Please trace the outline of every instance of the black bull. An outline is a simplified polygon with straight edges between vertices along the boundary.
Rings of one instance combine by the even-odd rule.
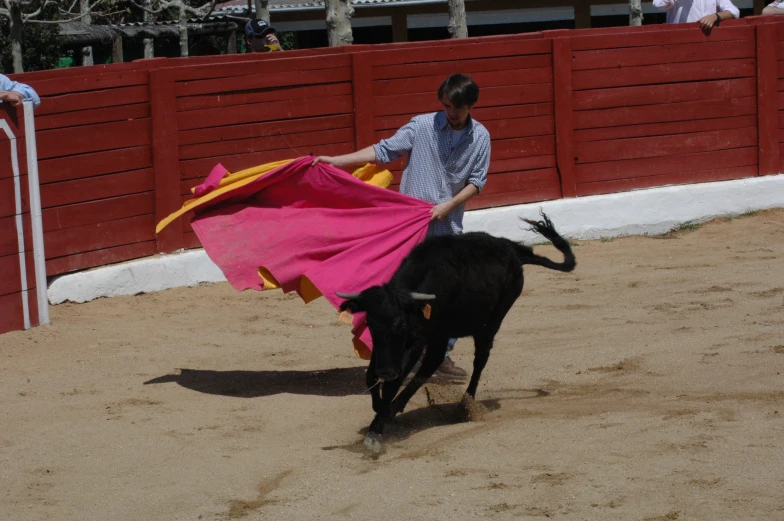
[[[457,236],[445,236],[428,239],[413,249],[387,284],[371,287],[358,294],[338,294],[344,300],[340,311],[365,312],[373,343],[373,350],[366,376],[375,415],[364,443],[368,449],[379,452],[385,423],[403,410],[412,396],[434,373],[443,361],[450,338],[473,337],[475,346],[473,370],[468,388],[459,405],[459,413],[465,415],[475,395],[481,374],[488,360],[495,336],[505,316],[522,292],[524,281],[522,266],[527,263],[565,272],[573,271],[576,262],[568,241],[559,235],[545,214],[542,221],[524,220],[533,226],[532,230],[549,239],[564,256],[564,261],[559,263],[535,254],[531,247],[483,233],[468,233]],[[401,385],[421,356],[421,366],[407,386],[398,394]]]

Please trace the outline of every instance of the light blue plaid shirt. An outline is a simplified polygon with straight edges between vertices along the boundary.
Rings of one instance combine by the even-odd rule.
[[[452,130],[443,111],[434,113],[416,116],[393,136],[374,145],[376,160],[381,163],[388,163],[408,154],[400,186],[401,193],[435,204],[449,201],[470,183],[481,191],[485,185],[490,158],[490,136],[484,125],[470,118],[466,128],[456,146],[452,148]],[[458,234],[462,232],[462,223],[465,207],[463,203],[441,220],[432,222],[427,235]]]

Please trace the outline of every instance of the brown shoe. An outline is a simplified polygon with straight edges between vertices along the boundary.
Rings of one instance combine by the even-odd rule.
[[[469,374],[465,370],[455,365],[454,361],[448,356],[447,356],[436,372],[435,375],[443,378],[455,380],[465,380]]]

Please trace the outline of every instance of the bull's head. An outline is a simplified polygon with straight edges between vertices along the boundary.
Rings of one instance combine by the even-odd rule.
[[[371,287],[360,293],[336,293],[340,297],[346,299],[340,306],[340,311],[365,312],[368,327],[370,331],[373,343],[372,359],[375,364],[376,373],[381,380],[388,381],[404,376],[403,369],[414,356],[418,356],[424,343],[422,332],[427,319],[423,310],[427,304],[435,299],[435,295],[416,293],[386,285]]]

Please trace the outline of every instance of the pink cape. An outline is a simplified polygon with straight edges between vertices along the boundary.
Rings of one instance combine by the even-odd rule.
[[[285,292],[299,291],[304,277],[337,309],[343,300],[335,292],[353,293],[388,282],[403,259],[426,235],[433,206],[423,201],[366,183],[334,167],[321,163],[311,167],[313,157],[304,157],[286,164],[253,181],[212,201],[192,219],[192,226],[211,260],[218,266],[235,289],[264,289],[264,282],[259,273],[262,266],[275,278]],[[369,355],[372,344],[363,313],[353,317],[355,351],[363,358]]]

